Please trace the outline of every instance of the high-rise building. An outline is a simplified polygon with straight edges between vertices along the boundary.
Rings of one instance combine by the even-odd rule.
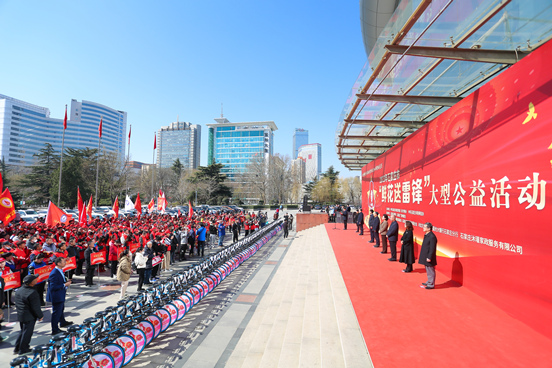
[[[306,163],[304,159],[300,157],[296,159],[291,161],[291,173],[292,179],[293,181],[301,184],[301,185],[305,183],[306,181]]]
[[[293,137],[293,159],[297,159],[298,155],[298,151],[300,146],[308,144],[308,130],[306,130],[299,128],[295,128],[295,131]]]
[[[318,143],[304,145],[299,147],[298,158],[302,158],[305,163],[305,178],[306,182],[312,181],[312,180],[320,178],[322,162],[321,145]]]
[[[63,133],[63,119],[57,119],[51,118],[49,109],[0,94],[0,154],[8,165],[29,166],[36,164],[36,159],[33,155],[43,148],[45,143],[50,143],[56,151],[60,152]],[[125,158],[125,142],[127,113],[93,102],[72,100],[68,115],[68,122],[65,134],[64,147],[77,149],[90,148],[94,149],[98,147],[100,119],[103,119],[102,130],[102,150],[116,153],[121,160]]]
[[[233,180],[235,174],[244,172],[247,166],[253,158],[261,156],[266,159],[273,154],[273,132],[278,129],[273,121],[249,122],[240,122],[232,123],[223,117],[215,119],[216,124],[207,124],[209,129],[208,144],[208,164],[217,163],[225,165],[221,171]]]
[[[169,126],[162,127],[157,134],[157,165],[162,168],[167,168],[171,167],[176,159],[179,159],[184,169],[196,169],[200,164],[200,153],[201,131],[201,126],[185,122],[174,122]]]

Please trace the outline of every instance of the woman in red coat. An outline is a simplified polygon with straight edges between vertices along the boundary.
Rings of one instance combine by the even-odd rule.
[[[110,270],[111,278],[112,278],[117,275],[118,257],[118,253],[119,247],[121,244],[120,238],[115,240],[111,240],[110,243],[109,249],[108,260],[109,261],[111,265]]]

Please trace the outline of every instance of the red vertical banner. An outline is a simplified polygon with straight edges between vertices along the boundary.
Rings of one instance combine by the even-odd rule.
[[[5,285],[4,289],[5,291],[17,288],[21,286],[21,282],[20,273],[19,271],[13,273],[4,275],[1,277],[5,280]]]
[[[54,263],[49,265],[45,266],[34,270],[34,274],[39,276],[38,277],[37,282],[40,282],[44,281],[48,279],[51,272],[55,267]]]

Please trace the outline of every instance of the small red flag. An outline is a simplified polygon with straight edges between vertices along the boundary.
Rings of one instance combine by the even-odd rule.
[[[188,218],[191,219],[193,215],[193,208],[191,204],[191,202],[189,199],[189,211]]]
[[[99,136],[101,139],[102,135],[102,132],[103,118],[101,118],[99,126]]]
[[[67,129],[67,104],[66,106],[65,112],[64,123],[64,130]]]
[[[86,215],[87,210],[80,193],[80,189],[79,187],[77,192],[78,196],[78,218],[79,226],[84,226],[87,224]]]
[[[152,199],[148,205],[148,212],[151,213],[151,212],[155,206],[155,202],[153,198]]]
[[[91,218],[89,219],[92,220],[93,204],[93,198],[91,194],[90,199],[88,203],[88,206],[86,210],[87,215]]]
[[[115,213],[115,219],[117,219],[118,218],[119,210],[118,196],[117,196],[113,205],[113,210]]]
[[[71,214],[67,214],[50,201],[49,203],[48,210],[45,222],[47,226],[54,226],[58,224],[58,223],[62,223],[67,224],[72,218]]]
[[[156,147],[156,134],[154,137],[154,146],[153,148],[155,151]]]
[[[128,139],[130,145],[131,131],[131,125],[130,125]]]
[[[140,216],[142,213],[141,202],[140,198],[139,193],[137,193],[137,197],[134,205],[135,207],[135,209]]]
[[[83,210],[84,204],[80,193],[80,189],[78,186],[77,191],[78,209],[79,214]]]
[[[8,188],[7,187],[0,196],[0,220],[5,224],[3,225],[8,225],[16,216],[15,212],[15,208],[13,200]]]

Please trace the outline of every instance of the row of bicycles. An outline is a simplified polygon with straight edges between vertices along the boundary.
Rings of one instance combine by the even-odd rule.
[[[70,326],[67,331],[53,336],[48,344],[36,346],[31,356],[20,356],[10,362],[11,367],[24,368],[71,368],[75,367],[92,368],[121,368],[142,352],[154,339],[176,322],[182,319],[188,311],[225,279],[234,269],[254,254],[282,228],[282,221],[275,221],[241,240],[191,266],[182,271],[173,274],[165,280],[156,282],[149,288],[133,296],[118,301],[117,306],[111,306],[102,311],[97,312],[94,317],[85,319],[82,324]]]

